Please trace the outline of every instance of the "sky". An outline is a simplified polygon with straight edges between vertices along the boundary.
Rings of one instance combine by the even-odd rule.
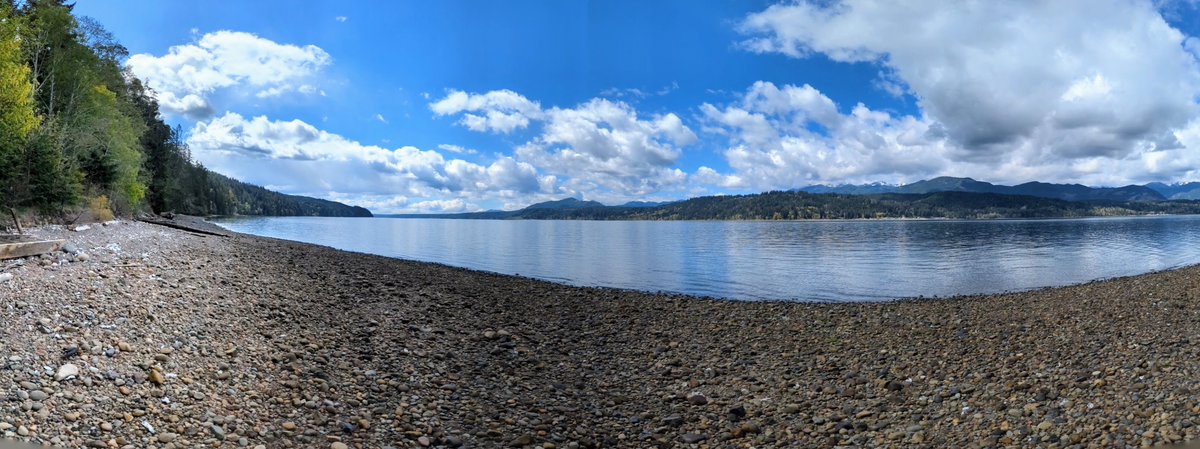
[[[809,185],[878,182],[901,184],[939,176],[963,176],[1003,184],[1037,181],[1112,186],[1135,183],[1200,181],[1200,19],[1196,1],[1072,0],[1044,1],[832,0],[783,2],[718,0],[594,1],[238,1],[79,0],[75,12],[96,19],[130,50],[126,67],[155,91],[164,119],[180,128],[194,158],[218,173],[283,192],[331,199],[385,213],[455,212],[515,208],[568,196],[612,204],[791,189]]]

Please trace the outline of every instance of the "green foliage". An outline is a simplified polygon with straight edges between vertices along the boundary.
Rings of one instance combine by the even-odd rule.
[[[79,201],[83,182],[83,173],[77,170],[72,170],[65,162],[55,143],[55,139],[46,128],[31,135],[27,149],[27,159],[29,178],[29,198],[25,205],[32,206],[46,213],[63,211],[62,209]]]
[[[34,112],[33,87],[30,78],[30,69],[25,65],[20,42],[19,28],[20,22],[8,5],[0,5],[0,202],[9,207],[15,206],[26,196],[25,187],[25,147],[29,134],[39,125],[39,120]]]

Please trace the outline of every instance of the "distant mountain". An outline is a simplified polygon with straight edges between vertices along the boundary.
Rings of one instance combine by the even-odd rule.
[[[1178,183],[1168,185],[1160,182],[1155,182],[1144,185],[1149,188],[1172,200],[1193,200],[1200,199],[1200,182]]]
[[[964,192],[987,193],[1005,193],[1000,191],[1006,186],[1000,186],[985,182],[977,181],[971,178],[942,177],[939,177],[928,180],[924,180],[901,186],[896,189],[893,193],[920,194],[939,192]],[[1030,195],[1034,196],[1047,197],[1043,195]]]
[[[870,195],[816,194],[804,192],[769,192],[757,194],[700,197],[653,207],[594,206],[599,203],[576,200],[550,203],[569,206],[592,205],[580,207],[549,207],[537,205],[514,211],[495,211],[457,214],[404,215],[413,218],[577,220],[798,220],[823,219],[936,218],[974,219],[1017,218],[1048,218],[1161,214],[1200,214],[1200,201],[1069,201],[1053,198],[981,192],[941,191],[920,194],[890,193]]]
[[[572,209],[580,209],[602,207],[607,207],[603,204],[595,201],[586,201],[573,198],[565,198],[560,200],[537,203],[526,207],[525,210],[551,209],[553,210]]]
[[[878,183],[862,185],[841,185],[836,187],[822,186],[809,186],[797,190],[812,193],[833,193],[851,195],[866,195],[888,193],[915,194],[924,194],[938,192],[958,192],[991,193],[1007,195],[1021,195],[1057,199],[1068,201],[1158,201],[1167,199],[1168,195],[1148,186],[1131,185],[1122,187],[1092,187],[1076,184],[1057,184],[1037,182],[1031,182],[1013,186],[998,185],[969,178],[949,177],[940,177],[900,186],[894,186]],[[1200,197],[1200,191],[1194,192]]]
[[[657,202],[641,201],[630,201],[615,207],[636,208],[651,208],[673,203],[672,201]]]
[[[887,193],[894,193],[899,186],[883,183],[872,183],[863,185],[843,184],[834,186],[826,185],[811,185],[795,190],[803,192],[817,194],[833,194],[856,195],[867,195]]]
[[[1167,199],[1166,197],[1151,189],[1144,186],[1132,185],[1112,188],[1106,187],[1090,187],[1077,184],[1053,184],[1037,182],[1029,182],[1012,187],[999,193],[1017,194],[1061,199],[1069,201],[1155,201]]]

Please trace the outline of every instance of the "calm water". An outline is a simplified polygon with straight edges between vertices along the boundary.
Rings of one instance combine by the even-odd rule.
[[[906,297],[988,293],[1063,285],[1200,263],[1200,217],[1194,216],[1013,221],[862,221],[772,222],[509,221],[372,218],[257,217],[221,220],[220,225],[239,232],[320,244],[341,249],[539,278],[576,285],[604,286],[741,299],[773,299],[867,301]]]

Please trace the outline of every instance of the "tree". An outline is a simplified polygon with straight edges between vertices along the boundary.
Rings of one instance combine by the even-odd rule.
[[[40,123],[34,111],[33,88],[30,78],[30,70],[24,63],[19,30],[20,22],[8,4],[0,4],[0,191],[0,199],[6,207],[11,208],[28,198],[25,164],[25,146],[29,135]]]

